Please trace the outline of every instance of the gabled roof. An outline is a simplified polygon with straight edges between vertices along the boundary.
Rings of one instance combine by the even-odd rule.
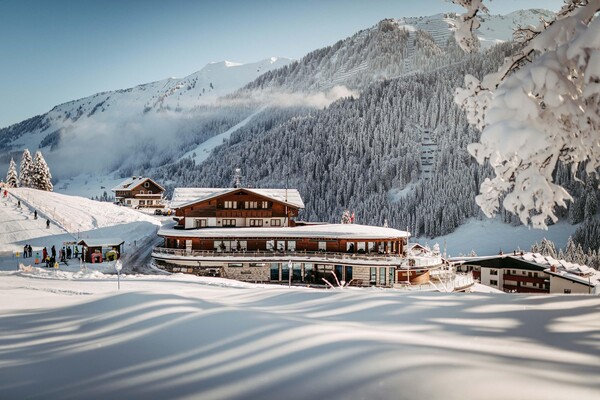
[[[245,188],[175,188],[170,207],[173,209],[179,208],[195,204],[199,202],[205,201],[242,190],[251,193],[285,204],[301,209],[305,206],[297,189],[267,189]]]
[[[133,177],[128,178],[122,182],[118,185],[111,189],[111,191],[130,191],[147,181],[151,182],[163,191],[166,191],[163,187],[149,177],[144,177],[140,176],[140,177],[133,176]]]
[[[124,243],[124,240],[117,238],[88,238],[86,239],[82,239],[76,244],[80,245],[84,245],[88,247],[105,247],[118,246]]]

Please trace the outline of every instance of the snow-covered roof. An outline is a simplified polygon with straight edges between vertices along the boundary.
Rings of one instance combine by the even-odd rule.
[[[558,268],[554,271],[550,268],[544,270],[545,273],[575,282],[581,284],[592,287],[600,285],[600,272],[586,266],[579,266],[576,268],[568,269]],[[583,267],[584,274],[580,272],[583,270],[578,267]]]
[[[367,240],[401,238],[409,237],[411,233],[390,228],[353,224],[326,224],[307,226],[266,228],[262,227],[228,228],[207,228],[186,230],[167,228],[158,230],[158,236],[183,237],[229,238],[311,238],[334,239],[360,239]]]
[[[91,239],[82,239],[77,243],[80,245],[85,245],[89,247],[106,247],[117,246],[123,244],[124,240],[117,238],[95,238]]]
[[[128,178],[110,190],[115,191],[130,191],[137,187],[141,184],[147,181],[151,182],[164,191],[165,189],[160,185],[150,178],[148,177],[137,176],[133,176]]]
[[[299,208],[304,208],[304,204],[300,195],[297,189],[269,189],[247,188],[175,188],[172,198],[170,208],[174,209],[204,201],[223,195],[237,191],[242,190],[283,203]]]

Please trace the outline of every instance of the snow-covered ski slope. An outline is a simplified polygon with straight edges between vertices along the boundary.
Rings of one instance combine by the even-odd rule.
[[[540,22],[540,18],[550,20],[554,15],[551,11],[538,9],[532,9],[530,10],[519,10],[506,15],[478,15],[481,22],[481,26],[476,32],[481,44],[481,48],[485,49],[499,43],[512,40],[514,29],[520,27],[526,27],[530,25],[537,26]],[[457,19],[456,14],[437,14],[432,16],[400,18],[396,20],[399,25],[410,32],[421,30],[430,34],[438,46],[442,47],[446,47],[448,40],[453,34],[454,29]]]
[[[240,122],[224,132],[214,136],[202,143],[192,150],[189,151],[182,156],[181,159],[188,158],[192,158],[197,165],[207,159],[215,148],[221,145],[224,141],[229,139],[233,133],[245,126],[256,116],[265,110],[266,106],[263,106],[246,118]]]
[[[116,238],[124,240],[126,250],[138,243],[153,238],[163,219],[109,203],[90,200],[85,198],[23,188],[9,189],[9,198],[0,200],[0,221],[2,228],[0,234],[0,267],[14,269],[15,264],[9,259],[14,252],[22,252],[24,244],[30,244],[36,252],[45,247],[49,249],[53,244],[57,249],[62,247],[63,243],[82,238]],[[50,228],[46,228],[46,219],[50,220]],[[38,214],[38,219],[34,219],[34,209]],[[17,200],[21,200],[21,207],[17,206]]]
[[[166,277],[126,276],[121,279],[121,291],[117,291],[116,277],[64,273],[63,279],[53,279],[49,271],[0,273],[0,399],[289,399],[503,399],[562,399],[597,400],[600,396],[600,348],[597,344],[600,333],[600,299],[596,296],[546,296],[487,294],[398,293],[390,290],[322,290],[241,284],[231,287],[232,281],[176,275]]]

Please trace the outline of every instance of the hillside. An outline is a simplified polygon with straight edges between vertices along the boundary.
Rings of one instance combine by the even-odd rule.
[[[240,64],[229,62],[212,63],[195,73],[181,79],[172,78],[137,86],[132,88],[98,94],[59,105],[47,113],[0,130],[0,166],[8,162],[11,155],[18,157],[24,148],[43,149],[48,162],[58,179],[74,176],[82,172],[100,172],[104,174],[119,170],[122,175],[129,175],[132,170],[147,168],[152,165],[161,165],[179,153],[179,146],[195,145],[234,125],[252,112],[255,108],[252,104],[232,105],[216,105],[218,98],[237,89],[267,71],[286,65],[291,60],[273,57],[256,63]],[[75,169],[71,168],[81,159],[82,154],[86,155],[86,163]]]
[[[120,207],[110,203],[94,201],[77,196],[71,196],[32,189],[10,189],[9,197],[0,199],[0,223],[2,227],[0,231],[0,270],[14,270],[16,266],[13,253],[22,251],[25,244],[30,244],[35,252],[39,252],[45,246],[48,250],[53,244],[57,249],[62,247],[64,242],[69,242],[84,238],[118,238],[124,240],[124,253],[127,257],[132,256],[140,250],[145,251],[145,249],[137,248],[136,244],[150,246],[152,241],[156,239],[155,233],[162,223],[168,223],[167,219],[158,218],[124,207]],[[46,229],[46,220],[50,220],[50,227]],[[73,266],[77,271],[80,267],[76,262]],[[34,219],[34,210],[37,211],[38,218]],[[17,206],[20,200],[21,206]]]
[[[19,157],[24,148],[42,149],[56,179],[63,185],[66,179],[85,173],[120,177],[135,174],[148,174],[151,169],[172,163],[196,150],[208,151],[216,146],[201,147],[205,141],[227,131],[265,106],[322,108],[341,97],[357,96],[371,84],[411,73],[433,70],[458,61],[465,56],[453,44],[451,37],[454,15],[437,15],[428,17],[385,20],[331,46],[312,52],[297,62],[279,58],[272,58],[255,63],[241,65],[230,62],[213,63],[183,79],[167,79],[122,90],[97,94],[57,106],[47,113],[0,130],[0,168],[7,166],[11,156]],[[520,11],[518,16],[492,17],[481,27],[486,40],[498,42],[511,38],[508,34],[517,23],[536,20],[540,15],[539,10]],[[245,89],[234,95],[230,94],[245,85]],[[85,154],[86,163],[79,163]]]

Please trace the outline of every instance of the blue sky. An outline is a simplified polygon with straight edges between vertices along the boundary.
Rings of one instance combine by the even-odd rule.
[[[0,0],[0,128],[48,111],[55,105],[103,91],[121,89],[172,76],[183,77],[200,69],[209,62],[227,60],[245,63],[276,56],[299,58],[312,50],[332,44],[376,23],[383,18],[428,15],[461,9],[443,0],[216,0],[212,1],[190,0],[52,0]],[[555,11],[561,7],[562,0],[493,0],[487,4],[493,14],[504,14],[521,8],[547,8]]]

